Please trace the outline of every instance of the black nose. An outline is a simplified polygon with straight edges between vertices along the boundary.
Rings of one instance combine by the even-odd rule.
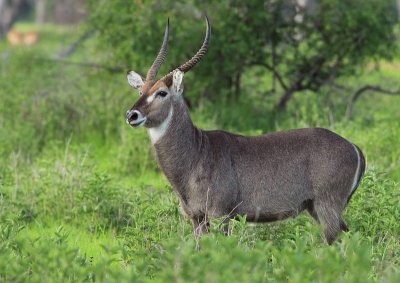
[[[140,112],[136,110],[128,110],[126,114],[126,120],[129,122],[134,122],[140,118],[142,116]]]
[[[134,112],[130,115],[129,120],[135,120],[139,117],[138,116],[137,112]]]

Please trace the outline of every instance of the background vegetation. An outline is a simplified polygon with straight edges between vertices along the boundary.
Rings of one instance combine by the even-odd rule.
[[[229,1],[235,8],[232,13],[227,13],[228,1],[213,1],[206,7],[212,18],[214,30],[211,48],[204,61],[187,76],[186,96],[191,98],[193,119],[197,126],[207,129],[220,128],[249,135],[300,127],[326,127],[351,140],[362,148],[368,160],[368,171],[345,213],[345,218],[351,230],[332,246],[326,245],[319,229],[306,214],[292,220],[263,225],[250,225],[243,219],[231,222],[233,234],[226,238],[218,229],[197,241],[192,235],[189,221],[179,213],[177,197],[155,164],[146,130],[135,130],[126,125],[124,114],[138,97],[128,87],[124,72],[111,72],[103,68],[89,68],[46,59],[56,57],[88,31],[96,31],[67,60],[75,62],[89,62],[142,72],[146,71],[159,47],[166,15],[170,16],[173,32],[170,42],[170,53],[164,72],[187,59],[197,48],[203,37],[204,25],[199,2],[186,1],[185,5],[167,6],[161,2],[133,1],[131,6],[124,1],[104,1],[97,5],[90,3],[89,22],[75,27],[39,26],[20,22],[15,28],[21,31],[36,29],[40,37],[38,44],[30,47],[12,47],[4,40],[0,42],[0,281],[20,282],[109,281],[282,282],[400,282],[400,193],[399,189],[400,173],[400,96],[390,96],[379,93],[364,93],[356,103],[351,120],[345,114],[354,91],[367,84],[395,90],[400,86],[400,58],[397,47],[394,18],[384,12],[389,2],[379,1],[382,5],[373,9],[363,2],[354,8],[349,1],[326,1],[341,17],[327,17],[327,23],[338,18],[344,26],[332,26],[338,36],[327,51],[322,44],[318,50],[311,42],[320,42],[317,32],[309,42],[306,37],[298,46],[287,46],[283,39],[277,47],[276,67],[289,85],[304,64],[322,52],[327,60],[320,74],[330,73],[331,62],[340,46],[354,34],[343,33],[345,27],[354,26],[355,35],[368,21],[366,46],[360,46],[343,61],[345,71],[322,83],[317,88],[295,93],[284,111],[273,109],[286,92],[272,77],[269,68],[245,65],[240,75],[240,89],[217,83],[220,74],[234,81],[239,60],[246,57],[245,50],[262,51],[265,65],[271,63],[270,41],[262,42],[264,47],[248,46],[255,35],[246,29],[254,27],[237,20],[243,7],[255,12],[256,22],[271,21],[269,14],[258,13],[256,0],[245,6],[238,1]],[[201,250],[195,251],[199,240]],[[266,33],[262,40],[270,40]],[[297,49],[299,58],[293,55]]]
[[[396,51],[394,27],[397,23],[397,11],[392,0],[369,1],[366,5],[364,0],[335,0],[303,1],[309,5],[295,5],[296,1],[268,1],[262,0],[242,1],[238,0],[228,1],[188,1],[171,3],[152,0],[144,3],[140,1],[135,5],[126,5],[126,1],[90,1],[91,15],[88,22],[92,29],[100,32],[101,47],[110,52],[109,57],[111,61],[127,68],[133,61],[139,70],[147,70],[159,47],[156,43],[161,39],[167,17],[154,17],[154,14],[170,16],[172,26],[169,55],[163,70],[166,73],[191,57],[198,48],[204,33],[203,10],[211,17],[213,35],[211,48],[206,58],[196,70],[196,76],[190,76],[185,85],[193,86],[197,91],[197,96],[211,96],[215,92],[233,98],[238,97],[242,91],[244,82],[243,76],[251,69],[258,69],[258,76],[273,79],[268,87],[255,88],[260,93],[268,91],[281,94],[276,104],[280,108],[284,108],[295,92],[307,90],[318,92],[321,86],[334,83],[338,78],[356,74],[360,65],[376,60],[393,58]]]

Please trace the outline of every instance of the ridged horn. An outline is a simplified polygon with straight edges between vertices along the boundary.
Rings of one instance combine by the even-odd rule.
[[[187,72],[195,66],[204,56],[208,49],[210,41],[211,35],[211,28],[209,20],[207,16],[205,16],[206,24],[207,26],[205,38],[201,47],[195,55],[189,60],[185,63],[176,69],[178,69],[185,73]],[[161,80],[168,81],[172,81],[173,71],[171,71],[171,72],[164,76]]]
[[[169,18],[168,18],[165,31],[163,42],[159,52],[156,58],[148,72],[146,77],[146,81],[151,81],[155,79],[158,72],[167,54],[168,50],[169,27]]]

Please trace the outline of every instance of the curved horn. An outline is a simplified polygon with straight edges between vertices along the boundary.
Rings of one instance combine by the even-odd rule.
[[[149,81],[154,80],[158,72],[158,71],[166,56],[168,51],[168,47],[169,29],[169,18],[168,18],[165,31],[163,42],[159,52],[156,58],[148,72],[146,77],[146,81]]]
[[[201,47],[195,55],[188,61],[176,69],[178,69],[185,73],[189,71],[191,69],[202,59],[206,52],[207,52],[210,41],[211,35],[211,28],[209,20],[207,16],[205,16],[206,24],[207,26],[205,38]],[[167,80],[172,78],[173,72],[174,71],[172,71],[162,78],[162,80]]]

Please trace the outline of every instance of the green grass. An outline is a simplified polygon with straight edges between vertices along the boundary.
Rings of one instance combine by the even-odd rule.
[[[361,185],[350,202],[344,216],[351,230],[332,246],[327,246],[317,225],[305,214],[295,219],[263,225],[246,224],[245,219],[232,222],[232,235],[226,238],[218,229],[199,240],[192,237],[190,223],[180,212],[177,197],[156,165],[145,129],[134,130],[125,124],[124,113],[136,99],[126,83],[124,74],[110,74],[105,71],[34,60],[38,57],[52,57],[79,36],[80,29],[63,29],[49,26],[40,31],[40,44],[31,48],[13,48],[0,41],[0,281],[15,282],[113,281],[200,282],[310,282],[400,282],[400,193],[399,189],[400,173],[400,98],[367,93],[357,102],[353,120],[344,117],[351,93],[327,88],[317,93],[297,93],[285,113],[272,114],[271,109],[278,96],[263,94],[262,89],[249,92],[255,84],[252,71],[245,75],[243,95],[239,101],[202,102],[192,110],[194,123],[206,129],[221,128],[245,134],[254,134],[283,129],[314,126],[328,127],[359,145],[367,156],[368,170]],[[369,68],[362,76],[342,79],[341,83],[356,88],[366,83],[379,84],[389,88],[396,88],[400,79],[399,61],[393,63],[382,62],[380,72]],[[69,60],[99,62],[104,54],[97,55],[93,38]],[[262,87],[269,88],[267,78]],[[23,25],[23,30],[29,30],[29,25]]]

